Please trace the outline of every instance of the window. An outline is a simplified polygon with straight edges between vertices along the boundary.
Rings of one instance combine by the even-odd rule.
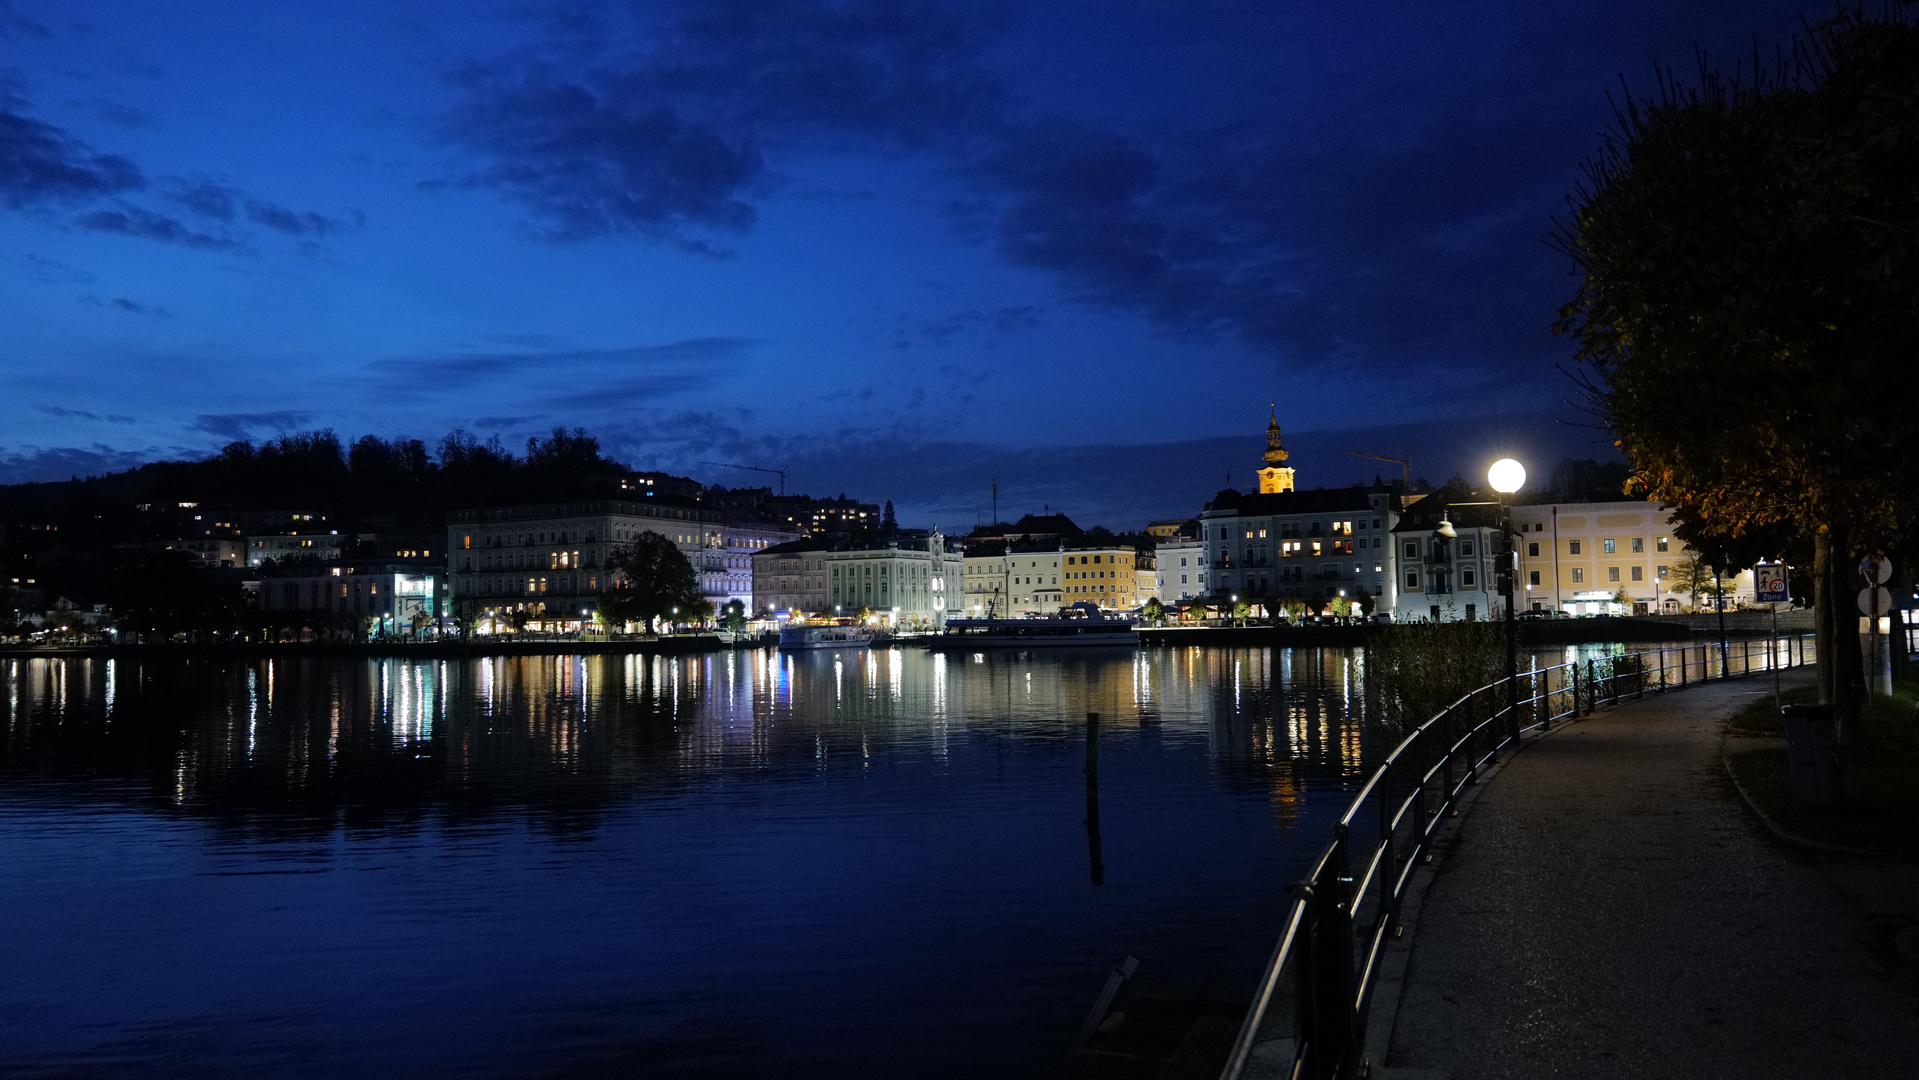
[[[1404,556],[1408,558],[1417,558],[1419,554],[1418,545],[1418,541],[1407,541],[1404,545]]]
[[[1659,552],[1667,552],[1669,548],[1669,537],[1662,536],[1655,539],[1655,550]]]
[[[1468,588],[1472,588],[1476,586],[1476,573],[1474,568],[1470,567],[1463,567],[1460,572],[1460,583],[1462,587]]]
[[[1668,576],[1669,570],[1669,566],[1661,565],[1655,568],[1655,572],[1656,578],[1663,580]]]
[[[1630,568],[1630,579],[1635,582],[1640,582],[1644,580],[1644,568],[1641,566],[1634,566]]]
[[[1541,585],[1541,575],[1540,571],[1535,570],[1529,572],[1529,584],[1535,587]]]
[[[1644,553],[1644,537],[1635,537],[1630,540],[1631,548],[1632,553]]]
[[[1527,553],[1528,557],[1539,557],[1539,546],[1538,542],[1529,542],[1527,546]]]
[[[1602,540],[1602,551],[1606,554],[1612,554],[1616,552],[1615,540],[1612,538],[1606,538]]]
[[[1460,543],[1460,555],[1463,557],[1470,557],[1474,555],[1474,541],[1470,538],[1461,538]]]
[[[1577,555],[1581,554],[1581,541],[1572,539],[1569,543],[1569,554],[1573,555]]]
[[[1609,582],[1618,582],[1620,579],[1619,566],[1607,567],[1607,576]]]
[[[1575,567],[1571,571],[1571,578],[1573,583],[1583,583],[1583,568]]]
[[[1414,569],[1410,569],[1405,572],[1405,587],[1409,590],[1417,590],[1420,586],[1420,575],[1418,570]]]

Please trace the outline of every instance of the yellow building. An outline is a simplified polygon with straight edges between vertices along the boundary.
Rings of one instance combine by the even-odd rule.
[[[1065,551],[1061,577],[1062,604],[1068,606],[1082,602],[1092,602],[1102,609],[1131,610],[1143,602],[1138,573],[1139,555],[1130,547],[1115,546],[1111,547],[1073,547]]]
[[[1267,431],[1268,447],[1263,456],[1264,466],[1258,470],[1260,494],[1274,494],[1294,491],[1294,470],[1284,464],[1291,455],[1282,447],[1280,427],[1276,421],[1276,405]]]

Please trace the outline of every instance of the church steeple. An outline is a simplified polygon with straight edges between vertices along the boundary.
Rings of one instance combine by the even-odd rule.
[[[1258,470],[1260,485],[1259,489],[1262,495],[1294,491],[1294,470],[1284,464],[1291,456],[1283,447],[1280,427],[1277,421],[1275,402],[1267,431],[1267,448],[1263,455],[1264,466]]]

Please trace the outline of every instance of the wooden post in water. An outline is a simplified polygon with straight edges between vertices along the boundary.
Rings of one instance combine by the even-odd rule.
[[[1103,857],[1099,818],[1098,769],[1099,727],[1100,715],[1096,712],[1086,713],[1085,779],[1086,815],[1085,819],[1089,848],[1091,882],[1096,885],[1103,885]]]

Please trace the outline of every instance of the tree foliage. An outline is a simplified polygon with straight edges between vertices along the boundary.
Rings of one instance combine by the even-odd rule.
[[[1733,536],[1771,524],[1841,524],[1855,547],[1892,548],[1919,509],[1919,438],[1906,412],[1919,390],[1919,365],[1910,360],[1919,325],[1919,35],[1904,10],[1871,15],[1853,9],[1817,26],[1777,66],[1727,75],[1704,64],[1694,87],[1664,74],[1652,99],[1624,101],[1614,128],[1575,195],[1560,240],[1584,275],[1576,296],[1561,311],[1557,328],[1577,338],[1601,407],[1632,462],[1634,491],[1680,506],[1703,531]],[[1715,391],[1709,418],[1700,416],[1700,388]]]
[[[693,565],[672,541],[659,533],[649,531],[638,534],[631,542],[615,548],[608,559],[609,567],[617,573],[616,584],[599,598],[600,611],[607,622],[616,624],[635,622],[651,627],[657,620],[678,623],[702,619],[713,610],[704,597]]]

